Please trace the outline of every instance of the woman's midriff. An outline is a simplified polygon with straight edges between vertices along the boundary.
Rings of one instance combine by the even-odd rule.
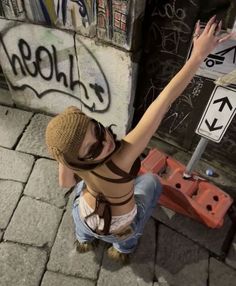
[[[130,212],[134,208],[135,204],[134,195],[131,200],[125,204],[120,206],[111,206],[112,214],[112,216],[118,216],[126,214]],[[83,195],[85,200],[91,208],[95,209],[95,204],[96,200],[94,196],[92,195],[85,189]],[[124,197],[120,199],[107,199],[112,203],[118,203],[122,202],[126,200],[131,196],[131,192]]]

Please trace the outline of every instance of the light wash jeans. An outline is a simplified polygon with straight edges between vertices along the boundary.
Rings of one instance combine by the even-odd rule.
[[[131,236],[127,237],[123,240],[112,234],[110,235],[99,235],[92,231],[87,225],[80,217],[78,203],[74,201],[72,213],[75,225],[76,238],[79,242],[83,242],[92,241],[96,238],[112,244],[114,248],[120,252],[125,253],[130,253],[134,251],[137,245],[139,237],[142,235],[145,224],[150,217],[156,205],[162,190],[162,186],[158,180],[158,177],[150,173],[146,173],[146,174],[139,176],[135,179],[134,186],[134,195],[137,206],[137,213],[131,225],[133,232]],[[83,188],[84,182],[81,180],[75,188],[76,196],[79,196]]]

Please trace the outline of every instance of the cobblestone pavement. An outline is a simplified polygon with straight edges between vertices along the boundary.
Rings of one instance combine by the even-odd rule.
[[[236,237],[230,242],[228,254],[223,258],[221,249],[226,236],[232,226],[231,220],[227,216],[221,229],[210,229],[194,221],[158,206],[153,216],[148,223],[137,250],[132,257],[129,265],[124,266],[110,261],[106,255],[107,244],[100,243],[96,250],[81,255],[75,251],[74,242],[75,238],[71,212],[71,206],[74,193],[70,190],[58,188],[57,165],[48,155],[44,141],[45,128],[51,117],[41,114],[22,110],[2,105],[0,109],[0,242],[0,286],[58,286],[110,285],[115,286],[149,285],[162,286],[174,285],[179,286],[216,286],[220,285],[231,286],[236,285]],[[231,178],[225,178],[225,182],[232,183]]]

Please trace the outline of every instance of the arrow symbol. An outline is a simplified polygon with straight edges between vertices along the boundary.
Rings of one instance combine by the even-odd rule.
[[[213,104],[215,103],[222,102],[220,107],[219,110],[221,112],[226,104],[227,104],[230,110],[232,110],[233,107],[232,106],[228,98],[226,97],[222,98],[221,98],[214,101]]]
[[[215,127],[216,123],[217,123],[217,119],[216,118],[214,119],[212,124],[209,123],[208,120],[205,120],[205,122],[209,130],[212,131],[218,130],[223,128],[223,126],[219,126]]]

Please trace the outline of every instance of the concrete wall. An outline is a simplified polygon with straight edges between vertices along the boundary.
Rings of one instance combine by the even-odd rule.
[[[63,110],[66,106],[75,105],[79,107],[86,113],[106,124],[115,124],[114,131],[121,137],[126,131],[133,114],[133,100],[136,86],[137,68],[137,63],[132,61],[133,54],[138,48],[138,42],[133,40],[138,38],[139,28],[141,24],[145,1],[128,0],[124,1],[94,1],[90,0],[76,1],[31,1],[27,0],[21,1],[14,0],[1,2],[0,7],[0,62],[9,86],[12,96],[12,100],[18,105],[55,114]]]

